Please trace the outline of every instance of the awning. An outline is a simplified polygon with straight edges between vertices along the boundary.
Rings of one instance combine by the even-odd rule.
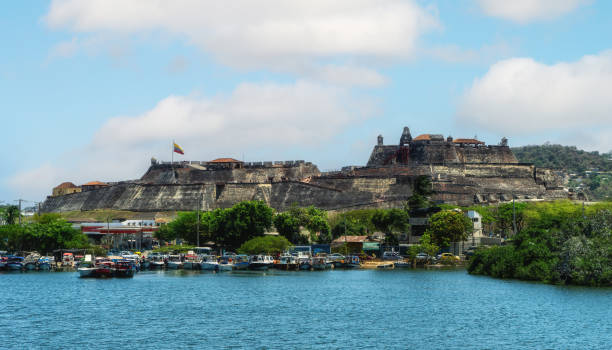
[[[377,242],[364,242],[363,244],[363,248],[362,248],[364,251],[369,250],[374,250],[378,251],[380,249],[379,247],[379,243]]]

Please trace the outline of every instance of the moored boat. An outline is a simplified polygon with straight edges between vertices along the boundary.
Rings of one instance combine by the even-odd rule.
[[[279,258],[278,263],[275,264],[275,268],[281,269],[284,270],[294,270],[298,269],[298,260],[296,256],[290,254],[286,254],[284,255],[283,255]]]
[[[78,274],[79,272],[79,277],[84,278],[91,277],[95,277],[95,274],[96,268],[92,262],[84,262],[77,268]]]
[[[330,267],[331,266],[327,264],[326,257],[321,256],[311,257],[311,263],[312,269],[317,270],[324,270]]]
[[[210,271],[214,270],[218,270],[219,266],[219,264],[216,256],[212,255],[202,255],[202,260],[200,264],[201,269]]]
[[[47,271],[51,269],[51,263],[49,258],[47,257],[42,257],[38,260],[37,265],[38,270],[45,271]]]
[[[166,256],[163,255],[158,253],[152,253],[151,255],[147,256],[146,260],[148,263],[148,268],[151,269],[159,269],[164,268],[166,264],[165,259],[166,261]]]
[[[361,266],[360,262],[361,262],[359,257],[357,256],[346,256],[341,265],[342,268],[360,268]]]
[[[193,270],[197,270],[201,268],[201,260],[197,255],[193,254],[189,254],[185,256],[185,259],[183,263],[183,267],[184,269]]]
[[[236,255],[223,255],[219,260],[218,267],[218,271],[230,271],[234,269],[234,263],[236,260]]]
[[[136,267],[131,259],[122,259],[120,260],[115,261],[115,266],[113,276],[116,277],[129,277],[127,278],[133,277],[136,271]]]
[[[251,270],[266,270],[270,267],[274,265],[274,261],[272,257],[267,255],[263,255],[259,254],[261,255],[254,255],[250,257],[249,262],[248,269]]]
[[[170,269],[181,269],[183,266],[183,262],[181,261],[181,257],[178,255],[170,255],[168,256],[167,267]]]
[[[7,259],[6,265],[6,269],[15,271],[23,269],[24,265],[23,260],[24,262],[24,257],[12,256],[8,256]]]
[[[249,261],[250,259],[248,255],[236,255],[233,268],[235,270],[247,270],[249,266]]]

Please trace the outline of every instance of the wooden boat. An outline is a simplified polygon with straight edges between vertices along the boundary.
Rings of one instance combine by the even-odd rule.
[[[361,262],[359,257],[357,256],[346,256],[344,260],[342,260],[340,267],[345,268],[360,268],[361,266]]]
[[[62,260],[62,266],[74,266],[74,257],[73,253],[63,253]]]
[[[163,255],[158,253],[152,253],[151,255],[147,256],[146,260],[148,263],[148,268],[151,269],[160,269],[165,267],[166,265],[166,261],[165,263],[166,256]]]
[[[115,267],[113,272],[113,276],[116,277],[125,277],[129,278],[133,277],[136,271],[136,268],[132,260],[126,259],[121,259],[123,260],[119,260],[115,261]]]
[[[84,278],[91,277],[95,277],[95,274],[96,268],[92,262],[84,262],[77,268],[78,274],[79,272],[79,277]]]

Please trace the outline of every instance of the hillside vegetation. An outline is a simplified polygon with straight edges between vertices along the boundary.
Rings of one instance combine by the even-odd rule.
[[[570,174],[569,183],[566,185],[578,192],[586,193],[591,200],[612,200],[612,152],[601,154],[597,151],[591,152],[580,150],[573,146],[551,145],[547,144],[540,146],[525,146],[512,149],[517,158],[521,162],[532,163],[539,167],[544,167],[562,170]]]
[[[600,154],[599,152],[589,152],[577,149],[575,146],[547,145],[538,146],[534,145],[512,148],[513,151],[519,162],[532,163],[539,167],[544,167],[564,170],[570,173],[582,174],[586,171],[592,169],[597,169],[600,171],[612,171],[611,153]]]

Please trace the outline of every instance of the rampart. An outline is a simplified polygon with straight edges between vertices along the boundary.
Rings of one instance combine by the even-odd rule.
[[[461,205],[484,204],[510,201],[513,197],[524,200],[568,198],[568,193],[562,186],[561,179],[550,170],[537,168],[531,164],[519,164],[504,140],[497,146],[486,146],[476,139],[445,140],[439,135],[421,135],[413,140],[406,127],[398,146],[383,145],[381,135],[365,167],[347,167],[338,172],[321,173],[315,164],[301,161],[265,162],[244,163],[234,159],[224,158],[208,162],[177,162],[173,164],[154,161],[140,180],[111,184],[103,188],[77,193],[48,197],[41,208],[45,212],[104,209],[139,211],[172,211],[195,210],[201,199],[203,210],[230,207],[238,202],[248,200],[261,200],[277,210],[284,210],[295,204],[302,206],[312,205],[329,210],[381,207],[401,207],[412,193],[416,178],[427,175],[432,181],[435,201]]]

